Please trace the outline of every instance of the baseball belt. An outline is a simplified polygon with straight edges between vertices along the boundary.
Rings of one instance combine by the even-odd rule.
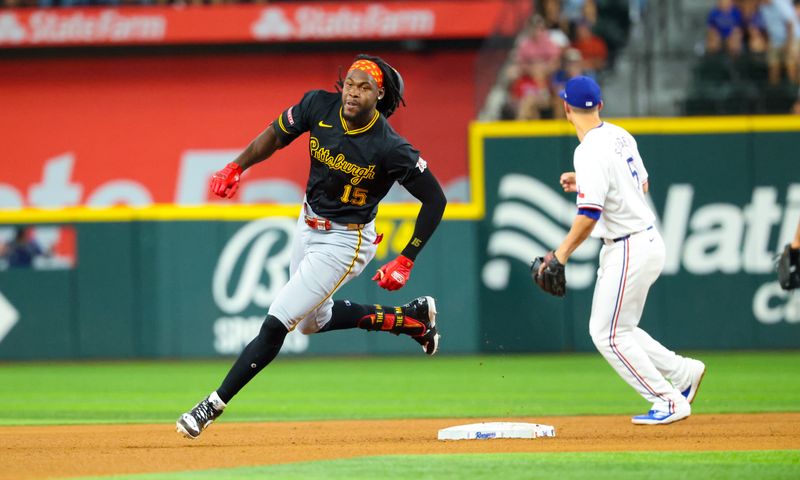
[[[365,224],[356,224],[352,223],[344,224],[336,223],[324,218],[305,215],[305,222],[310,228],[323,231],[334,230],[358,230],[363,228]]]
[[[651,230],[655,227],[651,226],[647,228],[627,235],[626,235],[612,239],[608,238],[604,238],[602,239],[604,243],[604,244],[609,245],[613,245],[612,244],[629,238],[634,235],[647,231]]]

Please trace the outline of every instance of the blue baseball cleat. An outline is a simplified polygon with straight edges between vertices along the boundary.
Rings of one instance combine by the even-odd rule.
[[[691,408],[688,402],[683,402],[680,404],[676,405],[674,413],[657,410],[651,410],[646,414],[632,417],[632,423],[638,425],[665,425],[679,421],[689,417],[691,413]]]

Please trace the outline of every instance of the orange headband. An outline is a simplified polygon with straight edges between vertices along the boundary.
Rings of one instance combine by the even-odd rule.
[[[374,78],[379,88],[383,88],[383,73],[379,66],[374,62],[365,59],[361,59],[353,63],[347,73],[354,70],[361,70],[367,73]]]

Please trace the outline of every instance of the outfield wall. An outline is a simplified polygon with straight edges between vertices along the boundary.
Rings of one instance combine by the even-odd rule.
[[[73,269],[46,271],[17,269],[0,272],[0,291],[19,313],[19,320],[0,344],[0,358],[68,358],[197,357],[237,354],[257,333],[266,312],[279,288],[288,280],[289,242],[294,230],[294,220],[281,216],[246,222],[201,221],[77,223],[77,266]],[[476,249],[476,224],[468,222],[446,222],[425,250],[413,271],[412,282],[400,292],[386,293],[370,281],[373,267],[341,289],[336,298],[366,303],[397,304],[423,294],[435,294],[451,320],[461,325],[447,332],[448,352],[474,353],[477,334],[475,303],[478,295]],[[292,331],[283,350],[288,353],[349,354],[418,352],[420,346],[411,340],[378,333],[358,334],[335,332],[311,337]],[[413,228],[413,220],[379,221],[378,226],[384,237],[373,264],[374,268],[396,256],[405,245]],[[450,276],[457,279],[458,288],[444,288]],[[449,265],[456,252],[462,260]],[[457,245],[448,244],[447,239],[460,238]]]
[[[0,359],[199,357],[236,354],[255,334],[276,290],[286,281],[289,242],[297,206],[251,207],[183,207],[157,205],[134,209],[95,210],[83,207],[57,211],[27,210],[0,213],[0,223],[73,226],[73,263],[59,270],[0,270]],[[800,295],[788,296],[777,287],[772,270],[773,255],[792,234],[800,217],[800,168],[793,151],[800,138],[800,119],[793,117],[635,120],[619,121],[636,135],[650,175],[651,197],[668,250],[666,271],[651,292],[642,326],[673,348],[800,348]],[[343,288],[336,298],[396,305],[423,293],[436,295],[442,313],[443,353],[556,351],[593,350],[586,330],[598,242],[583,246],[568,267],[569,293],[564,301],[546,296],[532,286],[527,267],[530,258],[554,247],[566,231],[575,212],[573,197],[559,192],[558,174],[570,168],[572,151],[577,142],[568,124],[557,122],[473,124],[470,133],[470,202],[450,208],[441,227],[420,257],[408,286],[399,292],[382,292],[369,279],[369,272],[401,251],[413,228],[414,206],[388,204],[379,215],[378,229],[386,235],[375,261],[362,276]],[[307,337],[293,331],[284,349],[289,354],[363,354],[419,352],[411,340],[378,333],[339,332]]]
[[[635,135],[650,176],[650,196],[667,249],[666,267],[650,293],[641,326],[673,348],[751,349],[800,347],[800,294],[791,296],[782,291],[775,280],[773,255],[791,239],[800,218],[800,165],[796,150],[800,136],[800,117],[730,117],[621,120],[617,122]],[[561,172],[572,169],[572,153],[578,142],[571,127],[563,122],[472,125],[472,150],[486,165],[486,217],[479,227],[481,293],[480,328],[490,351],[553,351],[593,349],[588,333],[588,320],[600,241],[589,241],[575,253],[567,267],[568,295],[563,301],[530,289],[529,259],[559,245],[575,214],[574,195],[563,194],[557,181]]]

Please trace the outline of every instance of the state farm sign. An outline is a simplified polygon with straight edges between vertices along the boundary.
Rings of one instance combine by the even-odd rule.
[[[157,42],[166,39],[167,21],[165,17],[158,15],[124,14],[114,10],[65,12],[43,10],[27,15],[20,15],[13,13],[0,14],[0,44],[45,44],[108,43]]]
[[[530,10],[530,2],[522,0],[488,0],[479,2],[438,1],[424,2],[359,2],[297,3],[263,6],[255,5],[171,6],[104,8],[37,9],[7,9],[0,13],[0,46],[24,47],[87,44],[105,45],[116,44],[185,44],[189,43],[210,44],[291,41],[457,38],[485,38],[494,32],[502,13],[507,17],[525,19]]]
[[[436,15],[433,10],[424,8],[391,10],[379,5],[372,5],[365,8],[354,9],[345,6],[332,10],[316,6],[299,7],[292,16],[287,16],[287,9],[276,7],[264,9],[261,16],[252,28],[253,36],[258,39],[309,40],[366,37],[431,36],[435,31]]]

